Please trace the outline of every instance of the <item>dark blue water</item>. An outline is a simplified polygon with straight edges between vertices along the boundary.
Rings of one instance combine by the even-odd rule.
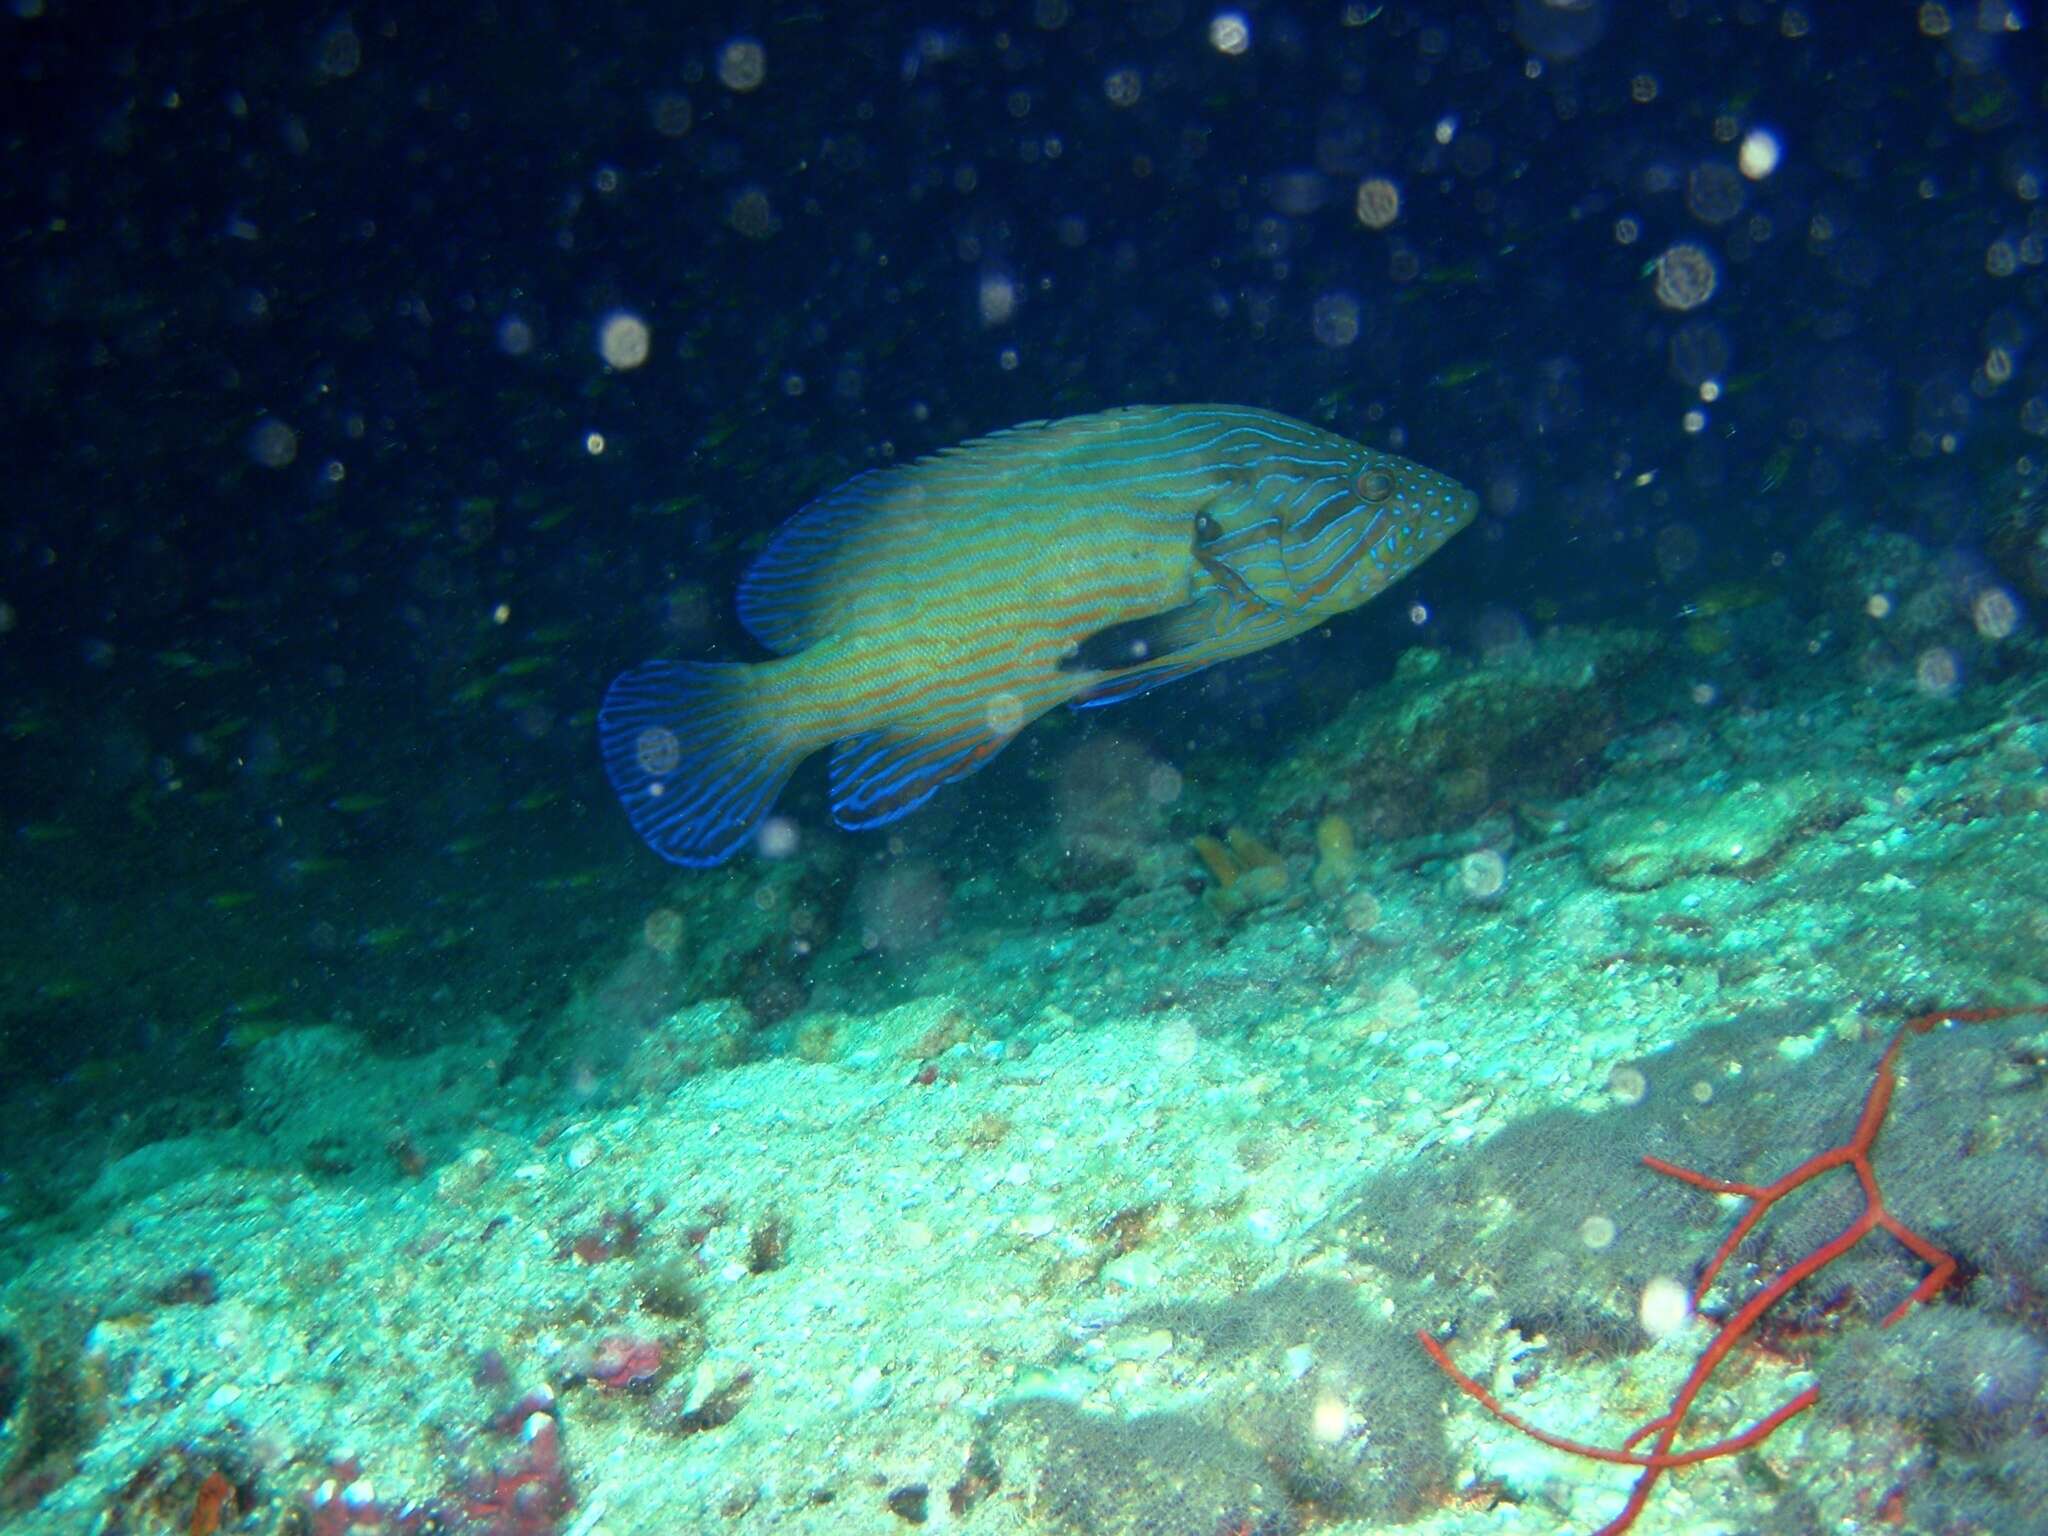
[[[757,659],[731,608],[746,560],[801,503],[845,478],[1014,423],[1140,402],[1226,401],[1276,409],[1441,469],[1479,493],[1479,521],[1388,598],[1307,639],[1118,708],[1115,730],[1181,762],[1279,763],[1415,643],[1482,663],[1557,622],[1658,630],[1720,667],[1719,697],[1764,702],[1795,667],[1961,688],[2013,676],[2048,591],[2048,123],[2043,17],[2020,5],[1581,0],[1201,6],[1166,0],[1108,4],[336,7],[16,0],[0,27],[0,380],[7,514],[0,522],[1,1065],[37,1124],[99,1123],[107,1081],[147,1082],[119,1112],[169,1131],[235,1119],[233,1047],[297,1020],[340,1020],[399,1050],[435,1044],[454,1004],[527,1023],[551,1017],[610,936],[637,923],[675,874],[636,841],[599,771],[593,719],[608,678],[648,656]],[[959,879],[1001,865],[1060,812],[1046,756],[1103,727],[1091,717],[1027,739],[910,837]],[[801,935],[731,983],[764,1020],[864,985],[817,968]],[[816,764],[788,792],[826,911],[846,905],[846,864],[875,850],[831,829]],[[1916,619],[1905,641],[1822,643],[1830,574]],[[43,1169],[37,1200],[81,1177]]]

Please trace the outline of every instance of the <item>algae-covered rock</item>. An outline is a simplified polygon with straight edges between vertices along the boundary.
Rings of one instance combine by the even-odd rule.
[[[746,1059],[752,1021],[746,1010],[732,999],[718,999],[688,1006],[670,1015],[634,1044],[619,1075],[620,1091],[635,1098],[664,1095],[698,1073],[735,1066]]]
[[[1287,1497],[1256,1451],[1224,1431],[1178,1413],[1131,1418],[1088,1412],[1063,1402],[1041,1399],[1022,1402],[1001,1415],[990,1440],[990,1457],[1004,1490],[1016,1490],[1036,1530],[1075,1536],[1209,1536],[1236,1531],[1284,1532],[1293,1529]]]
[[[278,1161],[325,1175],[368,1173],[408,1175],[452,1155],[483,1109],[502,1097],[488,1042],[446,1048],[415,1057],[382,1057],[355,1031],[330,1024],[286,1029],[254,1046],[243,1065],[243,1102],[248,1125],[268,1138]]]
[[[1327,1517],[1382,1523],[1411,1519],[1440,1497],[1452,1480],[1444,1428],[1448,1382],[1416,1345],[1411,1329],[1374,1315],[1360,1302],[1357,1287],[1337,1281],[1290,1277],[1219,1303],[1176,1304],[1145,1310],[1126,1320],[1133,1329],[1153,1325],[1199,1358],[1207,1400],[1225,1406],[1234,1436],[1253,1445],[1296,1503],[1311,1506]]]
[[[1703,791],[1667,803],[1632,807],[1603,814],[1590,825],[1583,845],[1589,869],[1602,884],[1627,891],[1646,891],[1685,877],[1706,874],[1755,875],[1769,868],[1806,834],[1838,824],[1855,810],[1838,791],[1816,775],[1804,774],[1769,782],[1754,781],[1724,792]]]
[[[1481,661],[1423,648],[1403,654],[1388,685],[1360,694],[1341,716],[1309,739],[1239,815],[1247,823],[1277,827],[1339,813],[1360,841],[1408,837],[1468,821],[1489,805],[1509,796],[1550,796],[1575,790],[1614,734],[1622,717],[1621,691],[1660,651],[1665,641],[1647,631],[1560,629]]]
[[[940,1055],[953,1046],[986,1038],[987,1028],[981,1013],[954,995],[939,992],[867,1015],[820,1011],[802,1016],[787,1033],[786,1050],[803,1060],[863,1067],[885,1062],[922,1062]]]

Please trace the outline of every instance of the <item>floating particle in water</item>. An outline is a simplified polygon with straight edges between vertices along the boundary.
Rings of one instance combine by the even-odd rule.
[[[1135,105],[1142,95],[1142,80],[1137,70],[1130,68],[1121,68],[1111,72],[1104,80],[1104,89],[1108,100],[1114,106],[1123,108]]]
[[[979,282],[977,299],[980,318],[985,327],[1006,324],[1014,317],[1020,292],[1015,279],[1007,273],[994,269],[984,272]]]
[[[267,418],[257,424],[249,436],[248,449],[251,458],[260,465],[270,468],[282,468],[292,463],[296,456],[298,442],[297,433],[290,426],[273,418]]]
[[[1733,219],[1742,209],[1746,194],[1742,179],[1733,168],[1716,159],[1694,165],[1688,177],[1686,198],[1689,211],[1704,224],[1719,225]]]
[[[717,66],[719,81],[735,93],[747,93],[759,88],[765,80],[765,49],[758,39],[741,35],[728,41],[719,52]]]
[[[1157,1053],[1162,1061],[1170,1065],[1184,1065],[1193,1060],[1199,1052],[1199,1033],[1193,1021],[1183,1017],[1169,1017],[1160,1026],[1156,1042]]]
[[[2010,592],[2001,587],[1989,587],[1978,593],[1972,603],[1972,621],[1980,636],[1991,641],[2008,638],[2018,626],[2019,612],[2017,603]]]
[[[727,216],[729,226],[746,238],[765,241],[780,229],[780,221],[764,189],[758,186],[748,186],[736,193],[729,206]]]
[[[1467,899],[1485,901],[1497,896],[1504,886],[1507,872],[1506,860],[1497,850],[1483,849],[1467,854],[1458,865],[1460,886]]]
[[[1780,142],[1774,133],[1765,127],[1752,128],[1744,137],[1738,152],[1738,167],[1742,175],[1753,181],[1761,181],[1770,176],[1778,167],[1782,153]]]
[[[1709,381],[1726,377],[1732,358],[1732,349],[1725,332],[1711,321],[1694,321],[1681,326],[1673,335],[1669,345],[1669,369],[1674,380],[1688,387],[1697,389]]]
[[[680,741],[675,732],[665,727],[654,726],[643,729],[635,739],[635,757],[642,771],[651,778],[663,778],[676,770],[681,760]]]
[[[692,104],[687,96],[679,92],[664,92],[655,96],[650,104],[650,118],[655,131],[664,137],[677,138],[686,135],[693,125],[694,118]]]
[[[1661,529],[1654,540],[1653,552],[1660,574],[1668,581],[1692,569],[1698,562],[1703,542],[1697,530],[1684,523],[1673,523]]]
[[[1011,736],[1021,730],[1026,718],[1024,702],[1018,695],[1004,690],[990,696],[984,704],[984,720],[990,731],[1001,736]]]
[[[1347,347],[1357,340],[1360,330],[1360,310],[1358,300],[1350,293],[1335,292],[1319,296],[1312,307],[1312,328],[1317,341],[1326,346],[1336,348]]]
[[[331,25],[317,43],[317,66],[320,74],[333,79],[347,78],[357,72],[362,62],[362,44],[350,21],[345,17]]]
[[[684,929],[684,920],[681,914],[672,908],[662,907],[649,912],[643,923],[643,940],[649,950],[666,957],[674,954],[680,945]]]
[[[868,873],[856,888],[854,904],[862,946],[867,949],[893,955],[924,947],[942,936],[951,897],[945,881],[935,866],[910,859]]]
[[[1924,693],[1936,697],[1951,697],[1960,685],[1961,669],[1957,655],[1946,646],[1935,646],[1923,651],[1915,660],[1915,683]]]
[[[638,315],[620,309],[604,317],[599,326],[599,351],[606,363],[615,369],[628,370],[642,366],[650,356],[651,335],[646,323]]]
[[[679,639],[695,637],[708,628],[714,617],[713,606],[708,591],[702,583],[685,581],[670,591],[662,601],[662,624],[668,634]]]
[[[1344,1400],[1332,1393],[1320,1393],[1312,1406],[1311,1432],[1318,1441],[1328,1445],[1338,1445],[1350,1438],[1353,1432],[1353,1416]]]
[[[1249,20],[1241,13],[1234,11],[1222,11],[1213,17],[1208,26],[1208,39],[1211,46],[1224,55],[1241,55],[1248,50],[1252,38]]]
[[[1612,1218],[1601,1214],[1591,1214],[1582,1221],[1579,1228],[1579,1238],[1587,1248],[1597,1251],[1603,1250],[1611,1246],[1617,1235],[1617,1227]]]
[[[1369,892],[1360,891],[1353,893],[1344,900],[1340,912],[1341,920],[1348,931],[1355,934],[1366,934],[1379,923],[1383,914],[1381,903]]]
[[[1648,1080],[1642,1069],[1632,1064],[1622,1063],[1609,1070],[1607,1081],[1608,1091],[1619,1105],[1632,1106],[1642,1103],[1648,1091]]]
[[[1397,184],[1384,177],[1369,177],[1361,182],[1357,191],[1355,207],[1357,218],[1365,227],[1376,230],[1383,230],[1391,226],[1399,216],[1401,199]]]
[[[772,860],[786,859],[796,852],[799,841],[799,833],[796,823],[788,817],[772,815],[763,821],[756,836],[756,845],[762,856]]]
[[[515,357],[523,356],[531,350],[534,339],[532,328],[528,322],[516,315],[507,315],[500,321],[497,331],[497,345],[506,355]]]
[[[1654,265],[1654,290],[1657,300],[1667,308],[1685,312],[1698,307],[1711,299],[1717,285],[1718,275],[1713,259],[1704,248],[1694,242],[1679,242],[1670,247],[1658,257]]]
[[[1270,201],[1279,212],[1295,217],[1304,217],[1320,209],[1329,198],[1328,180],[1320,173],[1312,170],[1292,170],[1273,178],[1269,192]]]
[[[1644,1287],[1639,1302],[1639,1319],[1646,1333],[1659,1339],[1671,1336],[1685,1325],[1691,1314],[1690,1296],[1684,1284],[1667,1277],[1651,1279]]]

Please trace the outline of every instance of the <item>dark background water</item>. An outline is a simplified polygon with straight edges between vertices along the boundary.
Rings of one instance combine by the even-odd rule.
[[[611,806],[590,739],[593,707],[611,673],[650,654],[750,656],[729,615],[746,552],[805,498],[857,469],[1015,421],[1144,400],[1264,404],[1412,454],[1476,487],[1487,511],[1401,595],[1345,622],[1344,685],[1377,678],[1405,639],[1463,648],[1554,617],[1664,622],[1724,584],[1782,580],[1779,558],[1831,513],[1908,532],[1946,558],[1983,564],[2048,454],[2048,166],[2041,19],[1996,4],[1569,3],[1134,4],[332,7],[15,0],[4,39],[5,241],[0,251],[8,502],[0,580],[8,929],[0,1050],[39,1075],[219,1037],[241,1020],[330,1017],[416,1034],[422,997],[514,1012],[558,998],[577,965],[671,879]],[[1302,657],[1126,707],[1123,730],[1165,732],[1301,696]],[[646,328],[645,362],[609,367],[604,327],[622,315]],[[815,780],[791,802],[816,824]]]

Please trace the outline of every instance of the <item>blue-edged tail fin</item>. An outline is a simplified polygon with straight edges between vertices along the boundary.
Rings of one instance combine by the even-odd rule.
[[[598,716],[598,737],[605,770],[635,830],[657,852],[675,863],[695,867],[714,866],[732,857],[753,833],[805,751],[782,740],[750,677],[758,669],[742,664],[650,661],[619,675],[610,685]]]

